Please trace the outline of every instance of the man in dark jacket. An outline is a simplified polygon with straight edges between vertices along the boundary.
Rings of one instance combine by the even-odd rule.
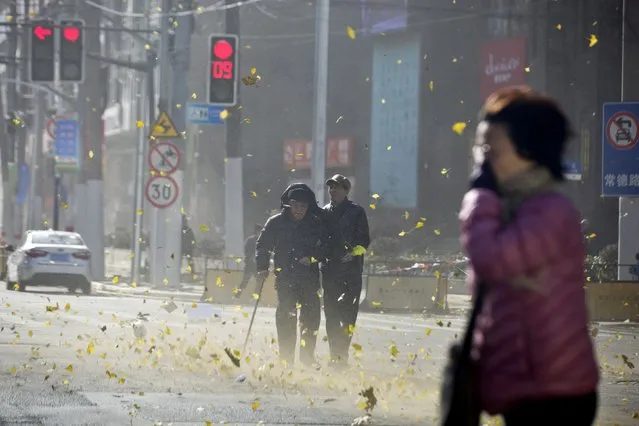
[[[276,313],[276,320],[280,357],[288,366],[294,363],[297,338],[297,309],[300,308],[300,327],[301,331],[300,352],[300,360],[306,365],[311,366],[315,361],[314,353],[321,316],[321,308],[319,295],[320,283],[318,262],[322,261],[325,257],[326,234],[321,219],[311,213],[312,205],[317,205],[314,194],[310,188],[296,187],[284,195],[286,199],[282,211],[268,219],[256,243],[256,266],[258,277],[264,280],[268,274],[270,255],[274,255],[274,270],[276,277],[276,287],[278,302]]]
[[[256,275],[255,257],[256,251],[256,245],[257,239],[263,227],[261,224],[256,224],[254,228],[254,232],[246,239],[244,249],[244,268],[243,277],[235,297],[239,298],[246,287],[250,279]]]
[[[362,287],[363,255],[370,243],[368,220],[364,209],[347,198],[351,187],[350,181],[342,175],[338,174],[326,181],[329,191],[331,202],[324,207],[326,224],[329,234],[329,242],[327,260],[323,265],[322,269],[326,326],[332,360],[336,368],[346,368],[348,361],[348,353],[351,341],[353,328],[357,318]]]

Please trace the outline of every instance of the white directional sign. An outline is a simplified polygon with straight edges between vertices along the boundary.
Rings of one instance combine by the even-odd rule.
[[[150,147],[148,157],[149,165],[152,170],[158,173],[171,174],[178,169],[180,161],[180,153],[176,146],[168,142],[154,143]]]
[[[179,193],[179,188],[177,182],[170,176],[155,176],[148,180],[146,188],[146,197],[152,205],[159,209],[167,208],[174,204],[178,197]]]

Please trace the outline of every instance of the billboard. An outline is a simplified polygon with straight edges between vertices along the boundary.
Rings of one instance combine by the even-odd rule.
[[[381,196],[385,205],[394,208],[406,208],[411,209],[417,207],[418,153],[420,91],[420,78],[421,52],[419,35],[413,34],[399,37],[384,37],[375,41],[373,55],[371,135],[370,154],[370,191]]]
[[[519,85],[526,84],[526,40],[522,38],[515,38],[513,39],[504,39],[494,40],[483,44],[481,50],[480,62],[481,78],[480,82],[481,100],[485,100],[491,93],[500,88],[513,85]]]
[[[408,0],[360,0],[362,17],[361,30],[364,35],[373,35],[395,30],[402,30],[407,27],[408,19]]]

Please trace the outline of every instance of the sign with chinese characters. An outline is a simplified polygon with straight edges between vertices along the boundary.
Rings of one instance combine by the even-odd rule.
[[[620,102],[618,103],[607,103],[603,105],[602,140],[602,195],[617,197],[635,197],[639,196],[639,135],[638,128],[639,102]]]
[[[526,83],[526,39],[516,38],[518,39],[504,39],[494,40],[487,43],[483,44],[481,51],[480,68],[481,73],[480,88],[482,101],[496,90],[503,87],[514,85],[521,85]]]
[[[77,120],[69,120],[65,119],[56,121],[55,134],[54,151],[55,165],[56,171],[71,172],[75,172],[79,170],[80,164],[79,133],[79,124]]]
[[[381,195],[388,207],[412,209],[417,207],[418,198],[417,194],[420,114],[420,96],[423,83],[420,79],[422,63],[420,36],[415,33],[401,37],[383,37],[375,40],[373,54],[372,97],[370,159],[370,192]]]
[[[351,167],[354,163],[353,159],[354,155],[354,142],[351,138],[343,137],[328,138],[326,142],[326,168],[344,168]],[[301,170],[306,169],[310,169],[312,161],[312,142],[308,140],[288,140],[284,142],[283,151],[283,163],[286,170],[296,169]]]

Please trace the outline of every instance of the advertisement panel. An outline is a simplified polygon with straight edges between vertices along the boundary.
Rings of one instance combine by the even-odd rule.
[[[517,38],[513,39],[501,39],[488,42],[482,45],[480,60],[481,78],[480,84],[481,100],[485,100],[491,93],[500,88],[513,85],[519,85],[526,84],[526,40],[522,38]]]
[[[406,208],[411,209],[417,207],[418,153],[420,93],[420,70],[421,60],[419,35],[412,34],[400,37],[385,37],[375,41],[373,56],[372,97],[370,160],[370,184],[371,192],[381,195],[385,205],[394,208]]]
[[[361,30],[364,36],[369,35],[378,34],[395,30],[402,30],[407,27],[408,19],[408,0],[360,0],[362,17],[362,21]]]

